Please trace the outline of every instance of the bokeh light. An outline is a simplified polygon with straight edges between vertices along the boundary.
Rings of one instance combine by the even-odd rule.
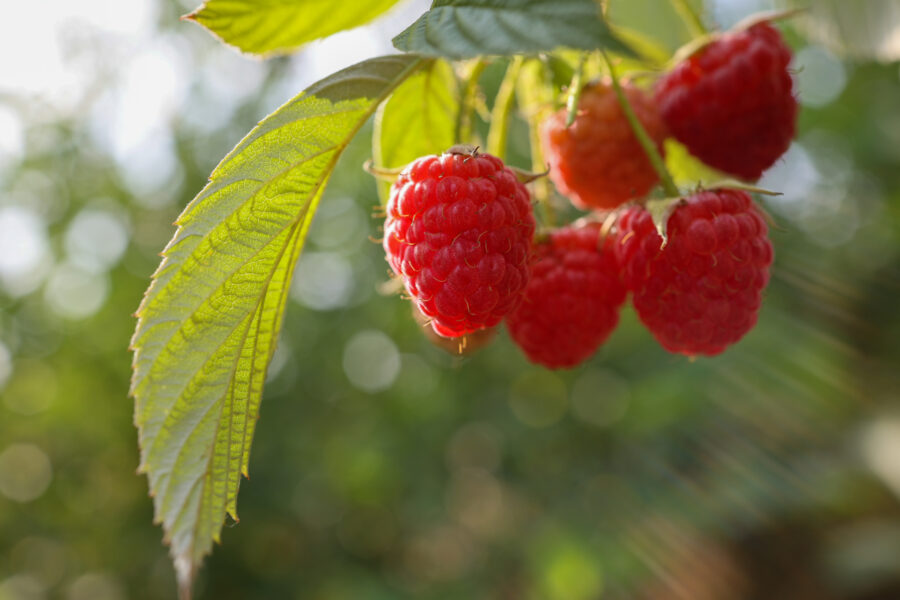
[[[49,257],[49,252],[44,224],[40,217],[28,208],[14,206],[0,207],[0,281],[6,293],[12,296],[21,296],[29,293],[40,285]]]
[[[363,391],[376,392],[389,388],[394,382],[400,370],[400,355],[394,342],[383,333],[378,331],[366,330],[355,334],[347,343],[344,350],[343,359],[344,370],[351,384]]]
[[[40,497],[48,488],[52,479],[52,469],[50,461],[46,454],[37,445],[25,443],[18,443],[7,446],[0,454],[0,494],[12,500],[19,502],[30,502]]]

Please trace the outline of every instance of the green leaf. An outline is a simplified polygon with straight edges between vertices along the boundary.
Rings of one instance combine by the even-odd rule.
[[[431,9],[421,16],[416,22],[393,39],[394,46],[400,50],[457,59],[485,55],[506,55],[549,51],[562,47],[590,50],[601,47],[632,56],[631,50],[612,33],[600,14],[599,4],[592,0],[435,0]]]
[[[404,166],[418,157],[430,154],[440,154],[454,145],[456,114],[458,103],[457,83],[451,66],[443,60],[431,60],[395,90],[387,102],[382,105],[376,115],[373,137],[373,154],[376,167],[390,169]],[[386,204],[391,184],[386,181],[378,181],[378,189],[382,204]]]
[[[541,145],[540,126],[554,111],[554,99],[557,90],[551,82],[555,74],[550,62],[544,59],[552,55],[545,55],[540,59],[527,60],[522,67],[516,82],[516,90],[517,102],[521,115],[528,124],[532,172],[543,172],[548,168]],[[550,204],[551,192],[550,183],[547,177],[536,178],[532,187],[532,196],[542,207],[544,223],[552,226],[555,221],[554,210]],[[567,66],[562,60],[555,59],[556,63]],[[573,73],[569,70],[569,80]]]
[[[281,325],[288,288],[308,228],[328,178],[341,152],[383,99],[421,64],[421,58],[413,55],[372,58],[319,81],[267,117],[216,167],[207,185],[176,220],[178,227],[137,313],[138,323],[132,342],[134,371],[131,385],[141,449],[140,471],[148,475],[156,522],[162,522],[173,557],[183,597],[188,597],[194,572],[219,536],[227,512],[237,521],[236,500],[241,474],[247,476],[250,445],[259,411],[263,382]]]
[[[646,201],[645,208],[650,214],[655,227],[662,240],[660,248],[664,248],[667,244],[668,240],[667,228],[669,219],[672,214],[677,208],[685,203],[684,197],[668,197]]]
[[[692,188],[696,186],[726,179],[728,176],[706,165],[701,161],[689,153],[686,147],[678,142],[673,138],[666,138],[664,145],[666,166],[677,186],[684,188]]]
[[[201,7],[183,18],[198,22],[226,43],[232,45],[245,52],[261,55],[285,54],[310,41],[325,37],[340,31],[363,25],[391,8],[399,0],[368,0],[338,7],[332,0],[207,0]]]

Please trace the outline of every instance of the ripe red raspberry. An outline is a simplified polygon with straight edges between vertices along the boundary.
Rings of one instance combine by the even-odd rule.
[[[592,355],[613,330],[619,319],[619,308],[625,299],[626,291],[619,277],[619,272],[610,237],[600,240],[600,225],[593,224],[583,227],[567,227],[554,232],[548,241],[535,245],[536,259],[523,301],[516,310],[507,317],[506,323],[513,339],[532,361],[551,368],[565,368],[574,367]]]
[[[695,156],[712,167],[748,180],[758,179],[788,148],[796,130],[797,102],[792,91],[792,79],[788,69],[792,53],[777,30],[767,23],[759,23],[747,29],[725,34],[680,63],[657,83],[656,98],[662,116],[671,133]]]
[[[701,191],[689,197],[673,211],[668,221],[668,244],[660,250],[662,241],[648,212],[641,207],[630,208],[620,216],[615,247],[626,287],[633,292],[633,304],[641,320],[668,351],[690,355],[716,355],[743,337],[756,323],[762,291],[768,283],[773,254],[764,219],[746,192],[734,190]]]
[[[428,156],[417,159],[404,169],[392,187],[387,209],[383,246],[389,263],[422,313],[431,319],[434,331],[445,337],[456,337],[495,325],[520,302],[529,274],[529,252],[535,226],[528,192],[513,172],[493,155],[445,153],[441,156]]]
[[[571,127],[566,128],[567,109],[562,109],[546,120],[541,127],[542,146],[550,166],[550,177],[560,192],[569,197],[578,208],[611,209],[631,199],[643,196],[657,183],[658,177],[627,121],[612,87],[607,83],[598,82],[585,86],[580,97],[577,115]],[[623,88],[631,106],[653,140],[660,145],[665,137],[665,127],[652,99],[640,89],[625,83]]]

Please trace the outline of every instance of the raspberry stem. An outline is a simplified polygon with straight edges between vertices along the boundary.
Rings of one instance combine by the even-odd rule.
[[[547,118],[547,113],[556,95],[551,92],[552,74],[548,73],[549,68],[544,56],[540,59],[531,59],[524,64],[517,82],[517,103],[521,114],[528,125],[531,162],[531,170],[536,173],[544,171],[548,168],[541,145],[540,130],[541,123]],[[541,207],[543,223],[548,226],[553,226],[556,220],[553,208],[550,203],[550,183],[546,177],[538,177],[532,184],[532,196]]]
[[[487,152],[505,160],[508,132],[509,119],[515,99],[515,85],[524,60],[522,56],[516,56],[510,63],[497,93],[491,115],[491,122],[487,140]]]
[[[640,122],[623,91],[610,58],[605,51],[601,49],[601,53],[608,68],[614,91],[630,126],[660,179],[663,189],[668,197],[679,197],[680,193],[665,165],[664,161],[654,142]]]
[[[455,141],[459,143],[467,143],[471,141],[472,123],[472,115],[475,103],[475,96],[478,90],[478,81],[487,64],[486,60],[478,59],[471,66],[468,74],[465,79],[465,83],[461,93],[455,129]]]
[[[577,115],[579,101],[581,96],[584,66],[586,56],[583,52],[579,58],[578,64],[573,76],[567,96],[567,107],[566,128],[571,127],[575,120]]]
[[[700,37],[706,34],[707,30],[700,17],[693,7],[690,4],[689,0],[671,0],[673,7],[682,19],[690,32],[692,37]]]

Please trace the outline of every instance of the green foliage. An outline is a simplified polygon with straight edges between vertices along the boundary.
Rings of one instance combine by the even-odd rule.
[[[724,174],[704,164],[689,153],[685,146],[673,138],[668,138],[665,142],[665,163],[676,184],[682,187],[689,188],[701,184],[707,184],[727,178]]]
[[[584,49],[608,48],[614,51],[630,55],[632,51],[612,33],[600,14],[599,3],[589,0],[436,0],[431,9],[408,28],[394,38],[393,43],[400,50],[458,59],[486,55],[505,55],[549,51],[561,47]]]
[[[237,521],[236,498],[241,474],[247,475],[250,448],[267,367],[275,347],[295,263],[322,192],[340,154],[383,99],[421,64],[418,57],[411,55],[369,59],[318,82],[263,120],[214,170],[207,185],[177,220],[178,227],[137,314],[139,320],[132,344],[135,350],[132,389],[142,450],[140,471],[148,473],[157,521],[163,522],[182,589],[188,591],[198,564],[218,539],[226,512]]]
[[[207,0],[200,8],[186,17],[201,24],[226,43],[234,46],[245,52],[262,55],[281,54],[290,52],[308,42],[367,23],[392,7],[399,0],[369,0],[355,4],[352,10],[342,9],[330,0]]]
[[[396,89],[387,102],[381,106],[376,116],[373,140],[373,154],[376,165],[385,168],[395,168],[404,166],[419,156],[443,152],[456,142],[454,128],[456,120],[458,91],[455,77],[451,66],[444,60],[431,60]],[[383,204],[387,201],[390,183],[382,181],[377,188]]]

